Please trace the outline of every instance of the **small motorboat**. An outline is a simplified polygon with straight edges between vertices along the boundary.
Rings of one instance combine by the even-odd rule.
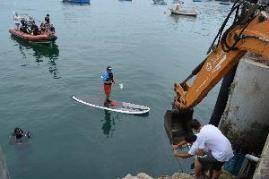
[[[196,17],[197,16],[197,12],[194,10],[178,9],[180,10],[170,9],[172,15],[178,15],[191,16]]]
[[[219,4],[224,5],[230,5],[230,2],[228,2],[222,1],[224,2],[220,2]]]
[[[167,3],[163,0],[153,0],[153,4],[158,5],[167,5]]]
[[[91,0],[63,0],[63,2],[76,3],[88,3],[89,5],[90,1]]]
[[[27,33],[23,32],[20,30],[16,28],[12,28],[8,30],[10,31],[9,32],[14,36],[23,40],[31,42],[40,43],[47,43],[54,42],[57,38],[57,36],[53,33],[44,32],[38,35],[34,35]]]

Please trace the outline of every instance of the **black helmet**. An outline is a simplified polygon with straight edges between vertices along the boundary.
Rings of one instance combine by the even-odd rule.
[[[46,16],[51,16],[48,14],[46,14]]]
[[[14,127],[14,134],[18,134],[23,133],[23,130],[20,128],[16,127],[15,129]]]
[[[108,70],[112,70],[112,67],[111,66],[107,66],[106,70],[107,69]]]

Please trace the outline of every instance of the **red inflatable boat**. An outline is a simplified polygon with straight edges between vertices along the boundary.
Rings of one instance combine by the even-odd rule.
[[[22,31],[16,29],[16,28],[13,28],[9,29],[9,32],[16,37],[24,40],[38,43],[49,43],[54,41],[58,38],[57,37],[55,34],[51,33],[49,33],[45,32],[39,35],[34,35],[22,32]]]

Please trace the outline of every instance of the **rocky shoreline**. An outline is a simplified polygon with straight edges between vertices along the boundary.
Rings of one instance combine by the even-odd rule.
[[[124,177],[121,179],[195,179],[196,177],[194,175],[185,173],[179,173],[177,172],[172,175],[173,176],[166,175],[155,177],[153,177],[145,173],[141,172],[141,173],[136,174],[138,175],[133,176],[130,174],[128,174]],[[235,179],[235,177],[231,175],[231,174],[226,171],[223,171],[220,177],[218,178],[221,179]],[[209,177],[206,177],[202,179],[206,179]]]
[[[183,173],[175,173],[171,176],[160,176],[156,178],[158,179],[195,179],[195,177],[189,174]],[[128,174],[124,177],[122,178],[125,179],[155,179],[156,177],[149,176],[148,174],[144,173],[140,173],[135,176],[130,175],[132,174]]]

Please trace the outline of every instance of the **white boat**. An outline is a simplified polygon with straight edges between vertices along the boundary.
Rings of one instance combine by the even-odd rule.
[[[196,17],[197,16],[197,12],[194,10],[178,9],[180,10],[170,9],[172,15],[178,15],[191,16]]]

